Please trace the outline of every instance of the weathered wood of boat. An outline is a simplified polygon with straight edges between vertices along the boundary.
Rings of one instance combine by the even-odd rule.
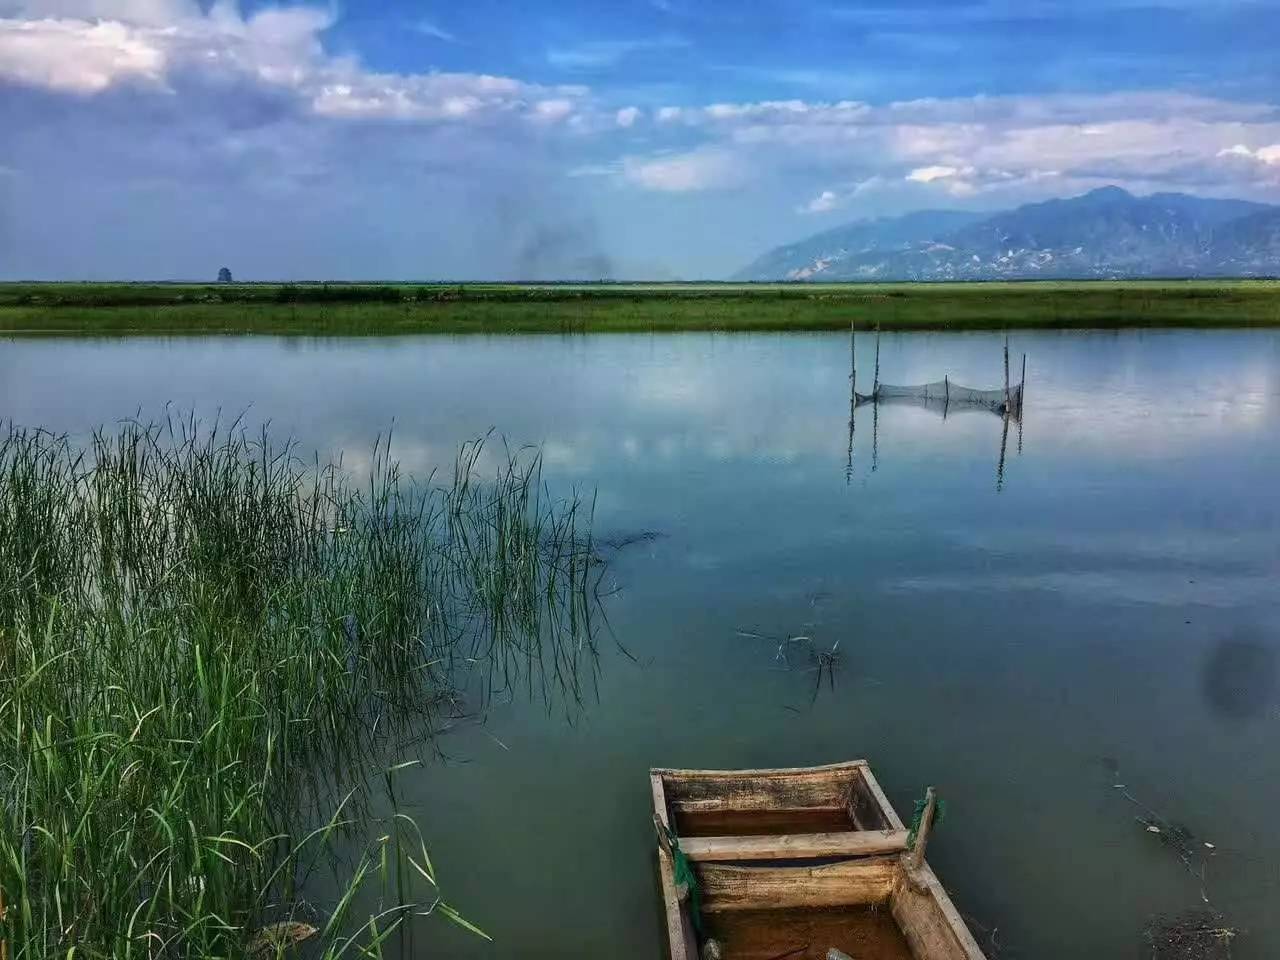
[[[986,960],[924,856],[933,814],[932,790],[912,849],[908,849],[908,833],[864,760],[818,767],[728,771],[657,769],[650,771],[659,866],[672,960],[699,960],[699,945],[713,939],[725,960],[763,960],[784,956],[791,960],[847,955],[862,960]],[[693,883],[678,883],[680,869],[692,870]]]

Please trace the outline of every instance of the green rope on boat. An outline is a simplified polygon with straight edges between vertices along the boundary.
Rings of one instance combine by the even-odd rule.
[[[674,879],[676,886],[684,885],[688,891],[692,924],[696,933],[701,936],[702,926],[700,906],[701,896],[698,881],[688,858],[680,848],[678,838],[668,826],[662,825],[672,854]]]
[[[926,795],[918,800],[915,805],[914,811],[907,838],[907,850],[914,850],[916,839],[921,825],[924,812],[927,806],[927,792]],[[946,815],[946,801],[940,798],[936,798],[933,822],[935,828],[942,824]]]

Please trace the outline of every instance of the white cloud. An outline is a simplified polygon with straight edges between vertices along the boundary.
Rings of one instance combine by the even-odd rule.
[[[355,70],[339,70],[316,77],[304,84],[313,112],[324,116],[354,118],[385,118],[432,121],[463,119],[479,113],[522,113],[540,121],[561,120],[572,111],[573,102],[566,98],[528,100],[540,91],[510,78],[485,75],[438,73],[419,75],[370,74]]]
[[[936,180],[954,177],[960,172],[956,167],[941,165],[934,165],[913,169],[904,178],[910,181],[922,183],[929,183]]]
[[[198,18],[203,14],[198,0],[0,0],[0,16],[31,20],[52,19],[106,20],[135,25],[166,26],[178,21]]]
[[[1237,144],[1231,147],[1219,151],[1217,157],[1238,157],[1268,165],[1280,165],[1280,143],[1252,149],[1243,144]]]
[[[813,214],[829,212],[839,207],[839,196],[831,190],[825,190],[802,207],[799,211]]]
[[[332,12],[312,6],[268,7],[245,19],[231,5],[215,4],[206,14],[173,0],[128,3],[105,0],[65,0],[48,4],[87,14],[116,11],[131,21],[74,19],[0,19],[0,79],[70,93],[95,94],[125,83],[169,87],[177,74],[246,79],[292,94],[314,114],[349,119],[381,118],[426,121],[459,120],[481,114],[515,114],[544,124],[565,120],[580,106],[587,92],[580,87],[543,87],[506,77],[459,73],[396,74],[368,71],[352,58],[327,55],[319,38],[332,24]],[[166,23],[155,23],[167,12],[178,18]]]
[[[879,176],[872,176],[848,187],[838,190],[824,190],[805,204],[797,208],[797,212],[805,214],[822,214],[842,208],[866,192],[882,187],[885,181]]]
[[[618,110],[615,115],[615,121],[618,127],[625,128],[629,128],[633,126],[639,118],[641,112],[637,107],[629,106]]]
[[[832,128],[872,124],[884,121],[888,116],[883,112],[899,106],[875,107],[863,102],[854,100],[826,101],[809,101],[794,98],[785,100],[771,100],[751,102],[718,102],[703,106],[666,106],[659,113],[692,126],[726,129],[751,124],[772,127],[785,127],[804,125]]]
[[[28,85],[77,94],[93,94],[125,79],[160,84],[167,60],[165,51],[119,22],[88,22],[47,19],[34,21],[0,20],[0,77]]]
[[[536,120],[547,122],[554,122],[567,118],[573,111],[575,102],[566,98],[556,98],[536,101],[532,111]]]
[[[564,171],[590,155],[568,153],[587,138],[616,130],[616,104],[606,109],[581,85],[538,85],[512,77],[440,72],[400,73],[372,70],[353,55],[331,53],[324,43],[335,9],[310,6],[267,7],[245,16],[229,1],[208,6],[66,3],[64,18],[8,19],[2,14],[30,12],[0,0],[0,166],[16,173],[0,179],[0,276],[205,276],[209,260],[230,259],[238,275],[270,277],[386,275],[409,276],[606,276],[613,270],[602,241],[587,227],[554,234],[570,217],[588,221]],[[121,223],[104,243],[104,222]]]
[[[457,36],[451,32],[444,29],[437,24],[429,20],[423,19],[415,22],[413,28],[420,34],[447,42],[452,43],[457,43]]]
[[[569,178],[594,177],[610,177],[620,175],[622,168],[622,162],[605,164],[583,164],[569,169],[566,174]]]
[[[930,184],[938,184],[948,193],[959,198],[972,195],[988,184],[1018,179],[1017,175],[1004,170],[978,171],[974,166],[966,166],[962,168],[946,165],[935,165],[911,169],[903,179],[911,183]]]
[[[91,10],[122,8],[129,19],[0,19],[0,77],[39,87],[81,93],[98,93],[118,84],[143,80],[163,85],[176,70],[190,70],[207,76],[236,74],[269,83],[300,88],[323,72],[356,70],[351,62],[325,58],[318,36],[333,23],[329,11],[303,6],[264,9],[244,20],[232,5],[214,5],[207,15],[197,12],[169,21],[156,22],[169,7],[179,14],[186,5],[99,3],[57,4]]]
[[[1217,155],[1219,157],[1234,156],[1253,157],[1253,150],[1242,144],[1237,144],[1229,148],[1225,148],[1219,151]]]
[[[931,98],[875,105],[854,101],[787,100],[663,107],[657,114],[658,123],[702,134],[702,146],[751,157],[753,168],[763,176],[879,176],[911,188],[940,189],[955,196],[994,191],[1008,193],[1010,201],[1113,182],[1141,191],[1157,189],[1246,193],[1265,198],[1275,185],[1275,154],[1270,146],[1222,155],[1222,144],[1280,144],[1280,115],[1274,105],[1167,92],[1144,92],[1112,94]],[[818,212],[840,203],[841,191],[833,189],[836,198],[814,198]]]
[[[611,67],[623,60],[642,53],[675,49],[689,46],[689,41],[676,35],[652,38],[588,41],[572,46],[550,48],[546,53],[546,60],[551,66],[568,71],[587,71]]]
[[[652,191],[680,193],[733,187],[739,185],[746,177],[745,165],[734,155],[725,151],[710,149],[700,149],[684,153],[660,155],[646,158],[628,157],[623,159],[622,172],[625,179],[633,184]]]
[[[529,91],[519,82],[506,78],[482,75],[441,73],[408,77],[353,72],[328,78],[310,90],[310,109],[318,115],[350,119],[387,118],[431,121],[460,120],[481,112],[506,112],[526,109],[525,94]],[[532,106],[533,115],[540,119],[558,119],[565,111],[565,101],[540,101]]]
[[[712,120],[736,120],[746,117],[757,117],[769,115],[801,115],[810,113],[813,108],[802,100],[790,100],[788,101],[771,101],[759,103],[715,103],[703,108],[703,115]]]

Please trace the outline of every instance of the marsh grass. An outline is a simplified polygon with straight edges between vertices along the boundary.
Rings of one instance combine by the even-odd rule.
[[[851,324],[865,330],[1105,329],[1139,327],[1274,327],[1280,324],[1280,281],[1171,280],[1167,281],[1115,281],[791,284],[380,284],[235,284],[231,285],[0,283],[0,332],[22,335],[94,336],[248,334],[355,336],[437,333],[541,333],[698,331],[847,331]]]
[[[470,926],[442,897],[426,846],[414,823],[396,811],[376,822],[369,817],[369,785],[427,751],[440,716],[459,711],[459,689],[479,672],[483,695],[522,686],[538,696],[588,697],[594,677],[595,582],[589,504],[548,497],[534,451],[507,452],[492,477],[478,478],[482,443],[465,446],[447,482],[408,480],[379,440],[368,479],[355,484],[340,465],[301,460],[294,447],[242,429],[187,419],[97,432],[87,446],[38,430],[3,428],[0,444],[0,934],[10,957],[236,957],[284,955],[287,941],[262,935],[273,924],[304,920],[319,929],[307,946],[308,956],[380,955],[405,924],[427,914]],[[327,870],[325,903],[307,898]],[[338,864],[332,851],[353,848],[361,852]]]

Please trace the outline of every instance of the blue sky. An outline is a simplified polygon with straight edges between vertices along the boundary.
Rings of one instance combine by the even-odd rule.
[[[0,0],[0,278],[206,278],[225,263],[241,278],[723,277],[771,246],[855,219],[930,207],[1000,208],[1114,182],[1140,193],[1165,190],[1280,201],[1280,59],[1273,50],[1280,0],[952,0],[948,2],[587,2],[347,3],[329,5],[191,0]]]

